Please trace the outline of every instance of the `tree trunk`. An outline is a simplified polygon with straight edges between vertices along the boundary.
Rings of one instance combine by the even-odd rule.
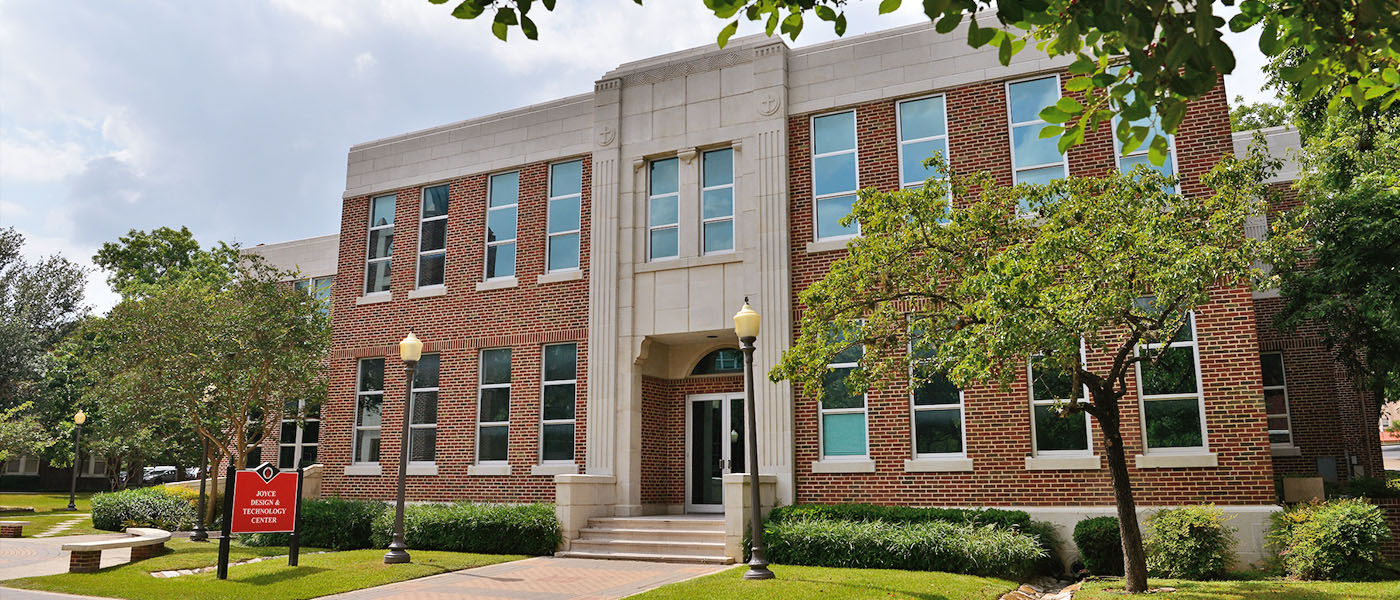
[[[1116,399],[1099,406],[1113,405],[1107,417],[1098,420],[1103,434],[1118,515],[1124,560],[1125,590],[1130,593],[1147,592],[1145,556],[1141,530],[1136,515],[1136,510],[1118,418]]]

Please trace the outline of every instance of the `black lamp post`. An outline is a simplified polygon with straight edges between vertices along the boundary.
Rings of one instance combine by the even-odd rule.
[[[85,413],[81,409],[74,415],[74,422],[76,426],[74,438],[74,462],[70,486],[70,497],[68,505],[66,509],[72,511],[78,510],[75,504],[76,483],[79,475],[79,470],[81,462],[79,448],[82,425],[85,423],[86,417]]]
[[[384,558],[384,564],[402,564],[411,562],[404,538],[404,526],[406,471],[408,463],[409,427],[413,383],[417,363],[421,357],[423,344],[410,330],[407,336],[399,344],[401,358],[405,365],[406,387],[397,478],[397,491],[394,527],[389,549]]]
[[[746,426],[748,433],[748,455],[747,466],[750,482],[751,511],[750,516],[751,538],[749,569],[744,575],[745,580],[763,580],[775,578],[769,567],[764,551],[761,509],[761,499],[757,453],[756,408],[754,399],[753,354],[760,324],[760,314],[754,311],[746,298],[743,307],[734,316],[735,331],[740,340],[745,362],[745,402],[747,419]]]
[[[195,527],[189,538],[191,542],[208,542],[208,535],[205,525],[206,497],[206,479],[209,459],[208,440],[202,437],[202,447],[201,464],[199,468],[200,478],[200,488],[198,502],[198,514]]]

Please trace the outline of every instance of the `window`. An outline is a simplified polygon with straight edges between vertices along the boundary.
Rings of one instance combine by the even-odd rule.
[[[435,447],[437,423],[440,355],[434,354],[426,354],[421,356],[414,374],[410,415],[409,462],[432,463],[435,459]]]
[[[445,271],[445,249],[448,221],[448,184],[423,188],[420,214],[419,235],[419,250],[417,268],[417,288],[444,284]]]
[[[817,240],[853,237],[859,234],[859,225],[855,223],[844,226],[839,221],[849,214],[857,198],[858,176],[854,110],[840,113],[815,117],[812,121],[813,153],[812,179],[813,183],[815,236]]]
[[[330,310],[330,300],[335,276],[330,276],[320,277],[292,282],[296,291],[304,291],[310,294],[317,300],[321,301],[323,305],[319,310],[324,314]]]
[[[4,463],[4,475],[37,475],[39,463],[37,458],[22,455],[12,457]]]
[[[105,459],[96,454],[90,453],[85,458],[82,464],[81,475],[84,477],[107,477],[107,464]]]
[[[1040,111],[1056,103],[1060,96],[1060,85],[1058,76],[1049,76],[1031,80],[1008,83],[1007,90],[1013,169],[1013,182],[1042,184],[1068,176],[1067,157],[1059,152],[1057,138],[1040,138],[1041,129],[1048,124],[1039,117]],[[1020,214],[1029,214],[1029,207],[1022,205]]]
[[[278,467],[285,470],[315,464],[317,460],[319,436],[319,408],[313,405],[308,406],[303,400],[299,405],[288,407],[280,426]],[[300,414],[304,417],[300,426],[295,417]]]
[[[367,269],[365,288],[365,294],[389,291],[392,256],[392,243],[394,227],[394,218],[396,207],[396,196],[392,194],[371,199],[370,222],[368,236]]]
[[[702,221],[703,253],[708,254],[734,250],[734,177],[733,150],[727,148],[705,152],[702,157]]]
[[[858,362],[863,355],[863,345],[852,345],[838,354],[828,366],[823,383],[824,393],[819,407],[820,419],[821,453],[823,459],[838,459],[863,458],[867,456],[866,431],[866,399],[864,394],[853,394],[846,385],[846,377],[859,367]],[[845,336],[838,334],[838,341]]]
[[[1175,172],[1174,136],[1168,136],[1168,152],[1162,166],[1156,166],[1149,161],[1148,152],[1152,140],[1162,132],[1153,119],[1156,111],[1143,119],[1128,122],[1126,126],[1134,129],[1141,128],[1147,130],[1146,138],[1142,144],[1131,152],[1126,152],[1123,142],[1119,141],[1116,136],[1116,131],[1123,126],[1121,115],[1115,115],[1113,122],[1115,135],[1115,152],[1120,171],[1127,174],[1132,171],[1134,167],[1140,164],[1157,171],[1170,178]],[[1133,102],[1133,96],[1131,92],[1126,98],[1127,102]],[[1165,189],[1169,193],[1174,193],[1176,190],[1175,186]]]
[[[650,187],[648,215],[649,221],[648,235],[649,260],[673,258],[678,257],[678,220],[679,216],[678,201],[678,160],[674,158],[651,161],[649,183]]]
[[[964,451],[963,402],[962,391],[942,373],[932,371],[928,364],[932,353],[915,350],[911,341],[910,351],[914,353],[911,363],[911,381],[917,378],[923,380],[911,387],[911,401],[913,416],[914,450],[916,456],[962,455]],[[913,332],[911,338],[917,337],[918,333]]]
[[[1282,354],[1278,352],[1261,353],[1261,362],[1268,431],[1271,444],[1286,446],[1292,444],[1291,433],[1291,425],[1288,400],[1286,378]]]
[[[381,416],[383,389],[384,358],[361,359],[359,369],[353,462],[358,463],[375,463],[379,461]]]
[[[482,350],[481,356],[478,410],[477,453],[477,464],[495,463],[502,464],[507,461],[511,379],[511,348]]]
[[[262,443],[264,439],[266,429],[264,415],[261,408],[254,407],[249,411],[245,429],[245,438],[247,442],[247,452],[245,460],[245,467],[250,468],[256,467],[262,463]]]
[[[1031,429],[1034,453],[1038,455],[1085,454],[1090,453],[1089,417],[1087,413],[1073,414],[1056,412],[1054,407],[1058,404],[1062,406],[1075,399],[1081,402],[1088,402],[1083,386],[1074,391],[1072,373],[1040,366],[1040,357],[1034,357],[1028,364],[1028,376],[1032,416]]]
[[[548,210],[547,271],[577,269],[579,265],[581,206],[582,161],[577,160],[551,165],[550,172]]]
[[[902,188],[921,187],[928,178],[940,178],[944,175],[922,165],[924,161],[939,152],[948,161],[948,141],[944,96],[936,96],[900,102],[898,108],[899,151],[900,179]]]
[[[702,357],[692,370],[692,375],[731,374],[743,372],[742,355],[739,349],[731,348],[724,348],[713,351]]]
[[[510,172],[492,176],[489,181],[489,199],[486,219],[487,223],[486,258],[486,279],[512,277],[515,273],[517,219],[519,178],[519,172]]]
[[[577,352],[576,344],[570,343],[543,346],[543,392],[541,461],[546,462],[572,462],[574,458]]]
[[[1145,360],[1138,365],[1145,442],[1148,450],[1199,450],[1205,448],[1205,429],[1193,313],[1188,312],[1181,328],[1169,342],[1144,345],[1138,350]],[[1159,359],[1156,365],[1150,361],[1154,358]]]

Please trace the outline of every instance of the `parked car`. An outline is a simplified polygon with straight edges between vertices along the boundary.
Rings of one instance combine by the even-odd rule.
[[[180,479],[178,470],[173,466],[156,466],[152,467],[144,467],[143,472],[142,481],[144,485],[154,485],[178,481]]]

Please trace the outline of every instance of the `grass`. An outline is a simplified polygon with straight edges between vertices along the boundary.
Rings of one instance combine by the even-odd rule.
[[[1148,580],[1151,588],[1172,587],[1178,591],[1167,593],[1157,593],[1150,596],[1154,600],[1341,600],[1359,599],[1382,600],[1400,600],[1400,581],[1358,582],[1308,582],[1270,578],[1212,581],[1162,580],[1154,579]],[[1133,597],[1122,593],[1122,580],[1108,579],[1087,581],[1079,593],[1074,594],[1075,600],[1121,600]]]
[[[166,579],[152,577],[148,572],[210,566],[216,562],[218,544],[214,541],[196,544],[185,540],[175,540],[168,544],[171,551],[163,556],[85,574],[71,573],[6,581],[8,587],[83,595],[96,595],[136,600],[177,598],[189,600],[237,598],[249,600],[300,600],[376,586],[430,575],[525,558],[520,556],[491,555],[413,550],[411,565],[383,565],[384,550],[362,550],[317,554],[303,549],[299,567],[289,567],[283,559],[229,567],[229,579],[221,581],[211,572]],[[231,549],[231,563],[253,557],[286,554],[285,547],[245,547],[235,543]]]
[[[967,600],[994,600],[1006,592],[1016,588],[1018,584],[1008,580],[937,572],[927,572],[772,565],[776,578],[768,581],[745,581],[741,578],[748,567],[739,567],[715,574],[664,586],[629,598],[632,600],[687,600],[697,598],[748,600],[815,598],[839,600],[872,599]]]
[[[10,493],[0,494],[0,507],[33,507],[35,512],[0,511],[0,520],[18,520],[31,522],[23,528],[23,537],[28,538],[40,533],[61,522],[73,519],[72,514],[90,514],[90,491],[75,495],[75,505],[78,511],[67,511],[68,493],[28,493],[24,494]],[[95,529],[90,518],[86,518],[81,522],[59,535],[79,535],[103,533],[114,533]]]

